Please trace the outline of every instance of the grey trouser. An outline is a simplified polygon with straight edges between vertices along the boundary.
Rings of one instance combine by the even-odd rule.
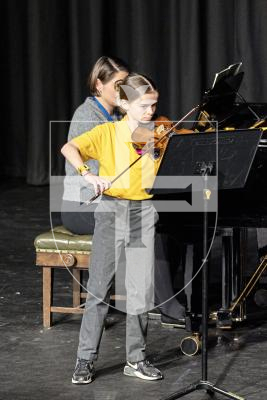
[[[147,329],[147,311],[154,307],[154,289],[153,285],[154,271],[154,228],[157,216],[154,206],[150,200],[137,201],[116,199],[104,195],[95,212],[95,229],[93,238],[92,253],[89,271],[89,279],[87,288],[89,293],[86,303],[81,326],[77,357],[92,361],[97,359],[99,347],[104,325],[104,321],[108,311],[109,294],[114,276],[122,259],[124,260],[125,280],[127,298],[126,305],[127,316],[126,321],[126,357],[128,361],[137,362],[145,359],[145,353]],[[124,257],[120,256],[124,253]]]

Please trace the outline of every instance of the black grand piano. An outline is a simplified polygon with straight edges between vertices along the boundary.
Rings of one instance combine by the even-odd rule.
[[[245,188],[238,190],[224,191],[220,192],[220,205],[224,205],[219,210],[220,224],[234,226],[240,226],[267,227],[267,183],[266,179],[267,171],[267,103],[254,103],[248,102],[240,95],[239,90],[244,75],[243,71],[222,79],[211,89],[205,93],[203,100],[205,104],[197,117],[198,122],[193,125],[200,132],[214,130],[214,126],[213,121],[217,121],[217,126],[219,131],[238,131],[244,129],[262,128],[263,132],[250,173],[247,180]]]
[[[246,286],[248,279],[247,272],[248,228],[267,228],[267,120],[267,104],[247,102],[238,92],[243,78],[243,72],[224,77],[215,84],[213,88],[206,92],[203,101],[203,105],[192,128],[197,132],[213,132],[217,125],[219,133],[232,131],[238,135],[242,130],[255,129],[262,129],[262,135],[244,189],[219,190],[218,197],[218,221],[217,230],[222,239],[222,264],[221,303],[216,312],[214,317],[217,321],[217,325],[222,328],[230,328],[233,321],[241,321],[246,318],[246,309],[244,300],[247,294],[251,289],[244,292],[242,297],[242,292]],[[195,243],[196,258],[201,259],[201,220],[202,216],[195,213],[175,216],[171,215],[171,220],[167,213],[161,216],[161,229],[177,236],[178,240]],[[191,315],[201,312],[199,308],[201,291],[201,283],[199,278],[194,280],[192,290],[195,299],[191,304]],[[176,194],[166,195],[157,194],[156,199],[166,198],[171,199],[176,198]],[[198,236],[197,245],[195,238],[191,238],[192,233]],[[261,273],[265,270],[266,263],[261,268]],[[184,195],[178,195],[177,199],[182,199]],[[255,276],[253,284],[259,277]],[[195,330],[192,323],[191,330]],[[199,267],[199,262],[195,268]],[[230,308],[234,305],[234,309]]]
[[[221,231],[223,248],[222,257],[222,292],[221,309],[216,313],[217,325],[222,328],[231,327],[233,320],[240,321],[246,319],[246,305],[244,301],[266,268],[267,261],[265,257],[260,264],[260,268],[256,264],[253,269],[248,264],[248,251],[249,247],[248,234],[248,228],[267,228],[267,116],[267,103],[255,103],[247,102],[238,92],[244,74],[239,72],[236,76],[232,76],[219,82],[218,86],[208,92],[206,104],[199,114],[196,126],[200,131],[206,130],[210,131],[214,128],[212,121],[217,120],[219,131],[233,131],[238,135],[243,130],[259,128],[263,131],[244,189],[218,190],[218,231]],[[247,270],[252,276],[248,277]]]

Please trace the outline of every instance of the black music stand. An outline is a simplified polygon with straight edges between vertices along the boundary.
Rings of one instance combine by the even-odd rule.
[[[241,130],[233,132],[222,132],[205,134],[181,135],[173,135],[170,139],[152,189],[150,193],[157,194],[181,192],[181,189],[161,187],[158,177],[175,176],[192,176],[197,174],[203,177],[203,199],[204,203],[203,244],[202,296],[202,377],[196,382],[160,400],[173,400],[184,396],[194,391],[202,389],[206,390],[208,394],[220,393],[231,399],[238,400],[245,400],[245,399],[231,392],[226,391],[217,387],[212,383],[208,381],[207,367],[208,355],[207,347],[208,329],[208,260],[207,256],[208,232],[208,208],[209,196],[207,196],[207,184],[208,176],[218,174],[218,189],[244,188],[245,184],[262,134],[261,130]],[[218,154],[218,160],[215,159]]]

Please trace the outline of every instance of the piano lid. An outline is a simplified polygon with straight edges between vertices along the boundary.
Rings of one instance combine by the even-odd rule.
[[[209,130],[222,129],[233,129],[248,128],[261,121],[261,119],[266,119],[267,112],[258,112],[251,103],[249,103],[243,98],[239,92],[239,89],[243,80],[244,72],[239,72],[241,62],[230,66],[219,73],[217,73],[213,83],[212,88],[205,92],[202,100],[203,106],[199,112],[195,122],[193,128],[201,132]],[[237,104],[237,96],[242,101]],[[261,124],[256,126],[263,126]]]
[[[213,88],[206,91],[203,97],[203,106],[200,111],[197,117],[197,121],[194,125],[194,129],[198,129],[200,131],[206,130],[209,126],[216,129],[216,123],[218,124],[218,128],[222,129],[223,127],[227,125],[228,121],[235,113],[234,106],[239,88],[243,79],[244,73],[240,71],[237,75],[224,78],[220,80],[215,84]],[[244,103],[244,108],[247,108],[245,104]]]

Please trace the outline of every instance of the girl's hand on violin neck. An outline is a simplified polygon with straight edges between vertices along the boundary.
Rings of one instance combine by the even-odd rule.
[[[110,188],[111,184],[112,183],[108,180],[98,176],[88,173],[85,175],[83,175],[83,177],[86,181],[94,186],[94,190],[96,195],[100,195],[101,194],[106,190]]]

